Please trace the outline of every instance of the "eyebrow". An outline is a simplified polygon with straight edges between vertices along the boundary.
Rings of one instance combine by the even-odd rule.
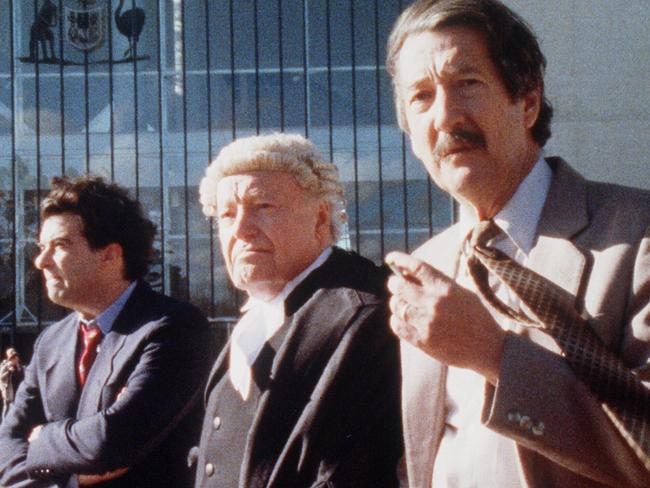
[[[471,74],[478,74],[481,72],[474,65],[462,60],[449,62],[443,65],[442,74],[443,76],[461,76]],[[406,89],[411,91],[416,89],[425,84],[430,80],[429,72],[427,69],[427,75],[417,79],[405,87]]]
[[[64,235],[62,236],[56,236],[50,239],[44,243],[43,242],[39,240],[36,244],[40,247],[46,246],[44,245],[49,244],[57,242],[63,242],[68,243],[72,241],[68,235]]]
[[[407,91],[412,91],[416,90],[422,86],[426,85],[430,79],[428,76],[427,77],[423,77],[416,80],[406,86],[405,87]]]

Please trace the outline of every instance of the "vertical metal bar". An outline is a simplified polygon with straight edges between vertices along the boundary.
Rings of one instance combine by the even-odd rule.
[[[182,72],[182,79],[183,89],[182,93],[183,119],[183,172],[184,194],[185,248],[186,280],[187,283],[186,294],[186,301],[190,299],[190,246],[189,219],[189,197],[188,164],[188,134],[187,111],[187,79],[186,56],[186,38],[185,5],[183,1],[180,6],[181,12]]]
[[[86,173],[90,173],[90,141],[89,120],[90,116],[89,114],[90,110],[89,105],[89,72],[88,51],[84,51],[84,113],[85,135],[85,169]]]
[[[64,21],[59,15],[59,84],[60,134],[61,160],[61,174],[64,175],[66,167],[65,161],[66,157],[65,120],[65,113],[64,70],[64,57],[63,28]],[[63,13],[63,0],[59,0],[58,5],[58,11]]]
[[[428,206],[427,205],[428,213],[428,217],[429,237],[433,236],[434,227],[433,220],[433,214],[432,216],[433,208],[432,193],[433,189],[431,181],[427,174],[427,184]]]
[[[405,247],[406,252],[410,252],[409,229],[408,195],[408,186],[406,156],[406,138],[404,133],[400,131],[401,152],[403,195],[403,219],[404,221]]]
[[[212,116],[211,77],[211,49],[210,34],[210,13],[208,0],[204,0],[205,18],[206,61],[206,78],[207,100],[207,114],[208,148],[208,166],[212,158]],[[210,317],[215,317],[215,275],[214,271],[215,263],[215,254],[214,249],[215,241],[213,220],[211,217],[208,221],[209,236],[210,276]]]
[[[283,6],[282,0],[278,0],[278,47],[279,57],[278,61],[279,65],[279,86],[280,90],[279,94],[280,112],[280,128],[281,132],[284,132],[285,126],[285,116],[284,114],[285,110],[284,87],[284,62],[283,51],[284,47],[283,40],[283,18],[282,14]]]
[[[457,222],[459,218],[459,214],[460,210],[458,202],[450,196],[449,195],[450,209],[450,213],[451,223],[453,223]]]
[[[307,0],[302,1],[303,12],[302,10],[303,18],[303,78],[304,100],[304,121],[305,137],[309,139],[309,127],[310,123],[309,116],[309,106],[310,102],[309,91],[309,81],[308,77],[309,73],[308,68],[308,30],[307,7]]]
[[[229,3],[230,52],[230,59],[231,89],[231,119],[232,123],[231,132],[231,136],[233,140],[237,138],[236,113],[236,90],[235,85],[236,81],[235,74],[235,46],[234,23],[234,0],[230,0]],[[238,309],[240,301],[239,295],[229,280],[228,281],[228,286],[234,296],[236,309]]]
[[[379,52],[379,15],[377,2],[375,2],[374,14],[375,32],[375,68],[376,98],[376,105],[377,143],[378,157],[377,162],[378,166],[379,200],[379,217],[380,239],[380,255],[383,259],[385,248],[384,223],[384,203],[383,180],[382,138],[381,111],[381,105],[380,84],[381,78]]]
[[[36,207],[37,233],[41,225],[39,212],[41,193],[41,149],[40,126],[40,76],[39,47],[37,42],[35,65],[35,121],[36,143]],[[42,316],[43,304],[42,287],[39,286],[39,290],[37,302],[37,322],[39,332],[42,328]],[[38,13],[38,2],[34,3],[34,17],[36,20]]]
[[[212,108],[211,85],[211,52],[210,29],[210,17],[209,4],[208,0],[204,0],[205,16],[205,31],[206,53],[206,79],[207,101],[207,117],[208,159],[208,164],[212,157],[213,144],[212,135],[213,126],[212,125]]]
[[[329,158],[332,163],[334,158],[333,139],[333,105],[332,82],[332,69],[331,22],[330,0],[326,0],[326,38],[327,86],[328,98],[327,96],[328,112],[328,136]]]
[[[134,108],[134,146],[135,182],[136,199],[139,199],[140,182],[139,165],[139,113],[138,80],[137,53],[137,42],[133,41],[133,48],[131,52],[133,69]],[[132,9],[135,9],[135,0],[131,0]],[[134,28],[135,19],[133,16],[131,28]]]
[[[164,157],[162,99],[164,95],[162,91],[162,80],[163,76],[162,61],[161,36],[163,35],[161,25],[161,14],[162,2],[158,2],[158,7],[156,13],[157,51],[157,68],[158,74],[157,79],[158,99],[157,103],[158,117],[158,137],[159,143],[158,147],[159,159],[159,178],[160,218],[161,267],[162,285],[162,292],[166,293],[165,265],[166,245],[165,218],[165,186]],[[114,129],[111,124],[111,131]]]
[[[114,98],[114,83],[113,62],[112,9],[111,2],[108,2],[108,17],[107,21],[108,25],[108,58],[109,104],[109,131],[110,161],[110,176],[112,182],[115,178],[115,143]]]
[[[231,85],[231,103],[232,139],[235,140],[237,131],[236,126],[236,92],[235,85],[236,81],[235,76],[235,47],[234,24],[234,0],[229,0],[229,12],[230,46],[230,63]]]
[[[9,32],[9,50],[10,54],[9,58],[11,78],[10,88],[11,112],[11,164],[12,192],[14,203],[14,210],[12,214],[11,258],[12,264],[13,297],[13,303],[18,305],[18,296],[25,291],[19,289],[19,280],[17,264],[17,246],[19,245],[17,237],[17,212],[24,211],[16,205],[19,200],[16,193],[20,191],[17,181],[18,173],[16,167],[16,140],[17,134],[15,100],[15,84],[16,80],[15,73],[15,57],[14,32],[14,21],[13,0],[9,0],[9,17],[10,21]],[[17,306],[15,306],[11,322],[10,343],[15,345],[15,337],[17,325],[20,319],[18,315],[23,311]]]
[[[352,110],[353,148],[354,180],[355,223],[356,227],[356,234],[355,238],[356,250],[360,253],[360,222],[359,199],[359,179],[358,156],[357,140],[358,136],[357,117],[356,88],[356,64],[354,18],[355,13],[354,4],[354,0],[350,0],[350,20],[351,42],[351,68]]]
[[[255,120],[256,126],[256,134],[260,134],[261,124],[260,109],[259,66],[259,43],[258,20],[258,4],[257,0],[253,0],[253,20],[254,26],[253,30],[254,36],[254,55],[255,89],[255,94],[256,116]]]
[[[401,149],[402,178],[403,192],[403,208],[405,243],[405,248],[406,252],[410,252],[409,220],[408,203],[408,181],[407,166],[406,137],[404,133],[401,129],[398,129],[400,133]],[[398,0],[398,12],[402,12],[403,8],[402,0]],[[395,106],[396,111],[400,109]],[[395,115],[398,116],[397,112]]]

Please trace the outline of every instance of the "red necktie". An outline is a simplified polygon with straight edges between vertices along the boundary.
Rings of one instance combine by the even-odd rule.
[[[82,323],[80,327],[82,334],[84,348],[80,357],[77,369],[78,377],[81,386],[84,385],[89,371],[95,359],[97,352],[97,347],[102,337],[102,333],[98,326],[94,325],[90,325]]]

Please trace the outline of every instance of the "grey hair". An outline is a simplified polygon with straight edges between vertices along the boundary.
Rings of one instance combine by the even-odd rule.
[[[203,213],[210,218],[216,216],[217,208],[217,186],[220,180],[227,176],[256,171],[272,171],[285,172],[293,175],[300,186],[314,196],[326,200],[330,206],[330,229],[334,241],[338,240],[343,232],[346,220],[344,188],[339,179],[339,173],[336,165],[327,161],[313,143],[302,136],[297,134],[274,133],[269,135],[253,136],[237,139],[222,148],[217,156],[207,168],[205,177],[201,180],[199,191]]]

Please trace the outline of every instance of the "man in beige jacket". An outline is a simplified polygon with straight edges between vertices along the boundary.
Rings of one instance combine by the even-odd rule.
[[[438,186],[460,203],[460,221],[426,243],[411,256],[394,252],[386,258],[399,272],[389,282],[392,312],[391,327],[402,338],[403,410],[407,480],[410,487],[503,487],[650,486],[650,475],[617,430],[586,383],[577,377],[550,335],[503,318],[478,296],[460,247],[476,222],[492,218],[504,233],[491,245],[563,289],[600,340],[643,380],[650,380],[650,194],[646,191],[587,181],[560,158],[545,158],[541,151],[550,135],[551,108],[544,96],[544,59],[533,33],[518,16],[496,0],[428,0],[415,2],[399,17],[389,41],[388,68],[393,79],[397,112],[402,129],[409,135],[413,150]],[[488,285],[510,308],[521,309],[520,297],[493,278]]]

